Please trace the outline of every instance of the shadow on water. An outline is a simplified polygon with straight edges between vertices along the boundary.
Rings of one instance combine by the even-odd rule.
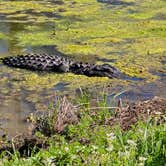
[[[110,100],[115,99],[117,100],[122,99],[122,101],[129,102],[142,101],[146,100],[151,99],[156,96],[160,96],[165,98],[166,96],[166,86],[165,88],[166,82],[166,78],[165,74],[164,76],[162,75],[159,80],[156,81],[152,83],[148,83],[140,82],[138,80],[137,84],[135,84],[131,83],[130,85],[126,86],[117,86],[111,89],[110,90],[111,93],[107,96],[107,102],[112,101]]]
[[[0,39],[0,56],[2,54],[6,54],[8,51],[8,46],[9,48],[8,43],[6,40]]]
[[[64,91],[68,89],[67,86],[70,84],[68,83],[61,82],[57,84],[53,87],[54,92],[55,91]]]
[[[66,56],[66,55],[62,53],[57,50],[55,45],[46,45],[42,46],[35,46],[37,47],[28,46],[25,50],[26,53],[40,53],[40,54],[44,53],[52,55],[62,56]]]
[[[120,74],[119,78],[124,80],[133,81],[142,81],[146,79],[142,78],[131,76],[126,75],[122,73],[123,74]]]
[[[97,0],[98,2],[111,4],[112,5],[120,5],[127,6],[134,5],[134,3],[132,2],[126,2],[119,0]]]

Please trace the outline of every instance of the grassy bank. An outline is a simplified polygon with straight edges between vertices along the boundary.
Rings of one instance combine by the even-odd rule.
[[[117,118],[118,114],[117,112],[124,112],[118,107],[108,107],[104,99],[98,100],[93,107],[87,96],[85,96],[77,100],[77,107],[74,106],[66,100],[60,100],[58,106],[50,106],[49,112],[53,112],[42,117],[35,119],[37,129],[35,133],[36,137],[47,141],[47,148],[42,148],[37,151],[37,147],[30,151],[28,155],[25,156],[17,151],[14,144],[11,145],[14,150],[14,154],[8,151],[4,151],[1,155],[1,164],[5,166],[12,165],[22,165],[26,166],[37,165],[41,166],[48,165],[110,165],[115,165],[119,166],[126,165],[134,166],[136,165],[141,166],[146,165],[153,166],[165,165],[166,161],[166,124],[162,122],[165,121],[165,115],[163,115],[161,111],[166,112],[162,109],[158,106],[160,112],[156,112],[155,117],[150,116],[143,120],[138,120],[137,122],[131,123],[128,128],[123,128],[122,123],[118,125],[110,125],[109,121]],[[65,120],[65,116],[68,116],[68,120]]]

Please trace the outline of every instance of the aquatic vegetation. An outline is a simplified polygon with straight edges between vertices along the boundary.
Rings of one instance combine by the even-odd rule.
[[[1,18],[0,27],[0,42],[5,40],[6,54],[0,52],[1,57],[34,52],[38,53],[53,51],[55,54],[59,52],[74,59],[74,60],[100,64],[108,63],[116,67],[125,74],[139,78],[144,78],[143,82],[139,81],[136,84],[144,84],[146,82],[152,82],[160,78],[155,72],[165,73],[165,63],[166,23],[166,2],[162,0],[146,0],[142,1],[132,0],[120,0],[124,3],[118,5],[109,3],[103,3],[96,0],[65,0],[61,0],[51,1],[53,0],[10,1],[0,0],[0,14]],[[44,99],[51,95],[50,91],[52,91],[57,84],[65,83],[69,93],[74,90],[80,87],[87,87],[90,89],[97,86],[103,87],[103,84],[112,86],[121,85],[135,84],[132,80],[124,80],[93,77],[89,78],[82,75],[74,75],[70,73],[66,74],[45,73],[34,73],[29,71],[10,68],[0,65],[1,74],[0,77],[0,86],[1,90],[0,95],[5,96],[21,92],[23,88],[28,91],[26,98],[29,102],[36,103],[37,108]],[[41,94],[46,92],[49,92],[44,98]]]
[[[2,37],[3,39],[5,35],[2,33],[0,33],[0,40]]]
[[[123,72],[129,75],[147,79],[148,82],[154,80],[158,77],[149,72],[152,70],[163,70],[163,65],[160,60],[163,59],[165,48],[165,30],[166,20],[154,20],[154,16],[159,13],[165,13],[165,2],[160,0],[149,3],[149,1],[139,2],[133,1],[136,4],[121,7],[119,6],[99,3],[95,0],[91,1],[83,0],[77,0],[72,2],[68,1],[52,4],[52,2],[28,1],[1,1],[0,9],[0,13],[6,16],[6,22],[10,17],[10,22],[17,20],[17,25],[10,25],[15,30],[11,33],[5,32],[0,35],[3,40],[6,36],[10,36],[10,41],[14,41],[14,50],[12,47],[12,53],[23,53],[22,48],[27,48],[37,46],[51,45],[63,53],[77,60],[90,61],[90,62],[103,63],[101,59],[108,59],[108,63],[117,67]],[[18,71],[26,76],[25,80],[20,82],[20,86],[25,85],[30,89],[49,87],[51,88],[54,85],[59,82],[68,82],[73,89],[80,86],[86,87],[90,84],[102,84],[105,82],[111,82],[106,78],[89,78],[82,76],[75,76],[71,74],[60,75],[56,74],[49,74],[44,76],[29,72],[26,75],[24,71]],[[10,73],[12,70],[13,76],[17,74],[12,69],[6,68],[4,69]],[[31,22],[31,24],[21,24],[22,28],[19,26],[22,21],[27,22]],[[52,17],[53,14],[56,14],[62,17]],[[110,59],[114,59],[114,62],[109,62]],[[21,16],[24,19],[20,21]],[[51,83],[49,83],[49,79],[51,79]],[[48,12],[52,14],[49,15]]]
[[[49,20],[55,24],[51,29],[43,31],[31,29],[27,27],[28,32],[18,32],[16,35],[18,40],[18,44],[22,46],[33,45],[33,46],[40,45],[45,45],[46,41],[48,45],[56,45],[57,49],[62,52],[77,59],[95,59],[96,55],[101,58],[111,58],[116,59],[115,66],[119,67],[124,72],[129,75],[145,78],[149,80],[153,80],[157,77],[148,72],[153,68],[161,69],[163,67],[161,64],[159,59],[163,56],[165,41],[165,30],[166,21],[147,19],[152,17],[151,12],[157,12],[152,15],[156,15],[162,6],[162,10],[160,12],[164,11],[164,6],[165,2],[160,1],[160,3],[154,2],[150,5],[148,1],[137,3],[139,4],[125,7],[118,11],[116,7],[109,9],[109,5],[102,4],[95,1],[76,1],[73,4],[67,1],[62,5],[65,11],[60,13],[62,17],[53,21]],[[152,58],[151,54],[157,54],[160,54]],[[124,54],[122,57],[119,51]],[[131,10],[135,10],[137,12],[131,12]],[[149,7],[145,6],[148,2]],[[147,13],[151,16],[146,17]],[[138,16],[142,13],[142,17]],[[141,59],[147,59],[144,61]]]
[[[80,88],[81,87],[95,84],[108,82],[109,80],[108,78],[92,77],[88,77],[80,75],[77,76],[73,74],[68,73],[60,74],[54,74],[56,73],[40,75],[33,73],[29,75],[26,75],[25,80],[23,83],[24,85],[24,82],[26,87],[27,85],[27,88],[32,90],[33,89],[40,89],[40,86],[47,88],[50,88],[57,84],[57,83],[62,82],[69,83],[69,86],[73,88],[77,88],[79,84]]]

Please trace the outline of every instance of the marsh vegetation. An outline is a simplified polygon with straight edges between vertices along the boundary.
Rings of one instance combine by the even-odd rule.
[[[49,132],[49,136],[43,136],[42,131],[37,131],[38,137],[49,140],[38,153],[32,150],[28,158],[19,154],[19,148],[13,146],[8,149],[8,155],[4,152],[2,161],[4,165],[95,165],[165,165],[165,149],[166,144],[165,135],[165,125],[162,120],[159,124],[150,116],[147,121],[142,121],[138,120],[138,125],[135,125],[125,131],[117,127],[112,127],[111,120],[106,124],[106,119],[113,117],[115,122],[119,121],[120,113],[115,119],[113,116],[116,111],[108,108],[117,107],[120,97],[125,106],[129,102],[143,101],[146,100],[150,101],[155,95],[165,100],[166,94],[165,64],[166,60],[166,2],[163,0],[146,0],[142,1],[136,0],[56,0],[26,0],[10,1],[0,0],[0,58],[16,55],[21,55],[29,53],[46,53],[61,56],[66,56],[77,61],[100,64],[107,63],[117,68],[133,79],[110,79],[106,77],[87,77],[83,75],[75,75],[71,73],[65,73],[61,74],[55,73],[34,72],[26,70],[10,68],[0,63],[0,124],[1,129],[0,134],[3,141],[8,134],[10,140],[21,133],[27,134],[29,126],[26,118],[33,120],[34,115],[40,116],[48,113],[48,107],[56,111],[59,104],[55,102],[59,96],[67,96],[67,99],[74,105],[86,103],[83,107],[79,108],[77,123],[69,124],[64,134],[53,129],[58,127],[48,125],[47,120],[42,122],[44,123]],[[164,118],[165,112],[165,107],[160,103],[159,105],[150,103],[149,106],[153,111],[160,112],[159,109],[162,105],[162,118]],[[94,106],[100,108],[93,111]],[[38,142],[32,141],[34,146]],[[49,124],[53,125],[51,118]],[[39,145],[43,144],[39,141]]]

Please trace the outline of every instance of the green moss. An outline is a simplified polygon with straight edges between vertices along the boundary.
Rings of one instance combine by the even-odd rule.
[[[65,53],[70,54],[82,55],[81,54],[83,55],[94,54],[96,51],[95,47],[94,47],[90,45],[85,45],[87,46],[83,45],[79,45],[75,44],[76,45],[72,44],[68,44],[66,45],[62,45],[58,48],[61,50]]]
[[[18,43],[20,44],[17,45],[24,46],[28,46],[30,45],[35,46],[44,45],[44,43],[47,45],[54,45],[55,43],[55,39],[54,41],[51,37],[51,33],[49,32],[31,32],[25,33],[27,32],[22,32],[21,35],[18,36],[18,40],[22,41]],[[33,31],[33,30],[34,29],[30,30]],[[28,28],[29,30],[29,27]]]
[[[108,78],[92,77],[88,77],[80,75],[68,74],[64,73],[66,74],[45,74],[42,76],[34,73],[30,73],[30,74],[25,76],[25,80],[23,84],[24,84],[28,87],[26,88],[31,87],[31,89],[39,89],[40,91],[40,87],[50,88],[56,85],[57,83],[62,82],[67,82],[71,88],[77,88],[85,86],[87,86],[95,84],[100,84],[108,82],[109,79]]]
[[[54,9],[52,5],[47,4],[47,6],[45,6],[45,4],[40,3],[36,1],[37,2],[33,1],[9,1],[7,2],[3,1],[2,3],[1,1],[0,9],[0,13],[12,13],[18,11],[25,11],[31,9],[41,11],[54,11]]]
[[[9,39],[8,35],[5,34],[0,32],[0,39]]]

